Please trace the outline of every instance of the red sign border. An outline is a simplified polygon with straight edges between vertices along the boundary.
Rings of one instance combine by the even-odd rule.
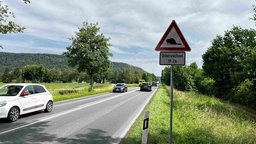
[[[190,47],[184,37],[178,26],[175,21],[174,19],[168,28],[159,42],[155,49],[157,51],[189,51],[191,50]],[[175,28],[176,31],[181,40],[185,47],[161,47],[161,46],[168,35],[172,29],[173,28]]]

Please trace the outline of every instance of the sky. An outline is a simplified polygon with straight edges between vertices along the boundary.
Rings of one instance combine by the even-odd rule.
[[[190,47],[191,51],[186,53],[186,66],[195,61],[200,68],[203,64],[202,55],[206,52],[214,38],[218,35],[223,35],[226,31],[231,30],[233,26],[239,26],[245,29],[255,29],[255,22],[250,19],[254,13],[252,5],[256,4],[255,0],[166,0],[71,0],[31,0],[31,4],[24,4],[22,0],[3,0],[3,4],[8,4],[10,11],[14,12],[16,16],[14,20],[16,23],[26,28],[24,33],[0,35],[0,43],[3,47],[0,52],[29,53],[38,53],[61,54],[66,51],[66,47],[72,44],[70,38],[75,36],[75,33],[83,26],[83,22],[94,23],[98,23],[101,33],[110,38],[111,47],[109,47],[110,51],[113,55],[110,60],[114,62],[122,62],[139,67],[150,73],[161,76],[161,72],[165,66],[160,66],[159,61],[159,51],[155,51],[156,46],[173,20],[175,20],[178,26]]]

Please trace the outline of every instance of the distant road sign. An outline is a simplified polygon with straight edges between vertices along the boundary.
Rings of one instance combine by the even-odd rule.
[[[171,24],[168,28],[159,42],[155,49],[157,51],[189,51],[191,50],[190,47],[186,41],[178,26],[174,20],[173,20]]]
[[[185,65],[185,52],[160,52],[160,62],[159,60],[160,65]]]

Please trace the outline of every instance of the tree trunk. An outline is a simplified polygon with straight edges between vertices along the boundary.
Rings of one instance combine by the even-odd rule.
[[[93,78],[91,78],[90,83],[90,87],[88,91],[91,92],[93,90],[93,86],[94,82]]]

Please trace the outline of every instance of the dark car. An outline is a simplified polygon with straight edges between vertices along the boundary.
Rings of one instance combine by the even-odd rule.
[[[127,92],[128,90],[127,85],[124,83],[118,83],[114,86],[113,91],[114,92]]]
[[[152,87],[150,83],[148,82],[143,82],[140,87],[140,91],[151,91],[152,89]]]
[[[157,88],[157,82],[153,81],[152,84],[152,86],[156,86]]]

